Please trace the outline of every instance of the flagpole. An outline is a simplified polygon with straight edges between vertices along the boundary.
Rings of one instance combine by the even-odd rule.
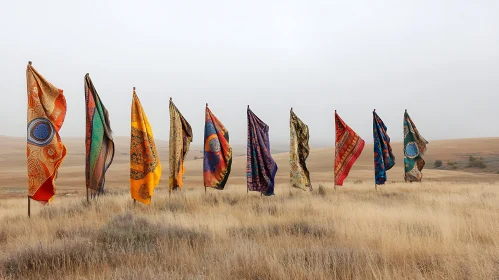
[[[205,185],[204,187],[205,191],[205,196],[207,192],[207,188]],[[206,103],[206,112],[208,109],[208,103]],[[204,155],[203,157],[203,162],[204,160]],[[206,149],[205,146],[204,149]]]
[[[87,203],[89,203],[89,194],[88,187],[86,187],[86,193]]]
[[[375,190],[377,191],[378,190],[377,187],[378,186],[376,182],[376,177],[375,179]],[[374,114],[376,111],[376,109],[374,109],[373,112],[373,117],[374,119]]]
[[[30,219],[31,209],[30,200],[31,200],[29,195],[27,196],[28,200],[28,216]],[[32,61],[28,61],[28,65],[30,66],[32,65]]]
[[[249,187],[247,182],[247,194],[249,194]],[[251,109],[250,108],[249,104],[247,107],[247,110]],[[249,139],[248,140],[249,142]],[[247,178],[247,180],[248,180],[248,179]]]
[[[333,177],[334,183],[334,191],[336,191],[336,171],[335,169],[336,165],[335,167],[336,159],[336,138],[335,141],[335,154],[333,172],[334,170],[334,179]],[[336,122],[336,118],[337,110],[335,110],[335,124]],[[336,131],[334,132],[337,133]],[[336,130],[336,128],[334,129]]]
[[[291,181],[290,179],[289,188],[290,194],[291,192]],[[291,118],[291,114],[293,111],[293,107],[291,107],[290,112],[290,118]],[[290,150],[291,148],[291,142],[290,144]],[[291,124],[291,120],[290,121],[290,126]],[[291,167],[290,165],[290,169],[291,171]]]

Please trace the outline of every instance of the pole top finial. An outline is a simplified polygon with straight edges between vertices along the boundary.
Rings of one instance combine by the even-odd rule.
[[[372,111],[375,112],[377,110],[375,109]]]
[[[136,89],[135,85],[133,88],[134,92]]]
[[[172,101],[172,97],[171,96],[169,100]]]
[[[28,61],[28,64],[31,65],[32,65],[32,61]]]
[[[248,109],[251,107],[248,105],[247,108]]]
[[[206,107],[208,107],[208,103],[206,103]]]

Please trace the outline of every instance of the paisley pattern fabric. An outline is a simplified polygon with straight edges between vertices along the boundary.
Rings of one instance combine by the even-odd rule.
[[[374,110],[373,112],[373,127],[374,149],[374,159],[375,181],[376,184],[381,185],[385,183],[387,179],[386,171],[390,170],[395,164],[395,157],[392,151],[390,143],[390,139],[387,133],[387,128],[381,119]]]
[[[290,184],[292,187],[299,188],[303,190],[312,190],[312,186],[310,180],[310,175],[305,162],[308,157],[310,152],[309,143],[309,129],[296,115],[291,108],[290,115],[290,159],[289,157],[290,165]]]
[[[247,187],[249,191],[256,191],[260,192],[264,195],[274,195],[274,181],[276,173],[278,169],[277,165],[270,153],[269,130],[269,126],[262,121],[248,108],[247,110],[248,126],[247,159]]]
[[[404,119],[404,163],[405,171],[404,178],[406,182],[420,182],[423,176],[421,171],[424,168],[425,162],[422,157],[426,151],[426,146],[429,142],[421,136],[416,127],[414,123],[407,112],[405,110]]]
[[[149,123],[146,115],[138,98],[134,89],[133,94],[131,114],[131,133],[130,156],[130,190],[132,198],[145,204],[149,205],[155,188],[159,183],[162,171],[161,165],[155,145],[152,129]]]
[[[66,114],[66,101],[62,90],[57,88],[50,83],[43,77],[29,64],[26,71],[28,104],[27,113],[27,158],[28,180],[28,194],[31,199],[38,201],[44,204],[52,199],[55,192],[55,180],[57,176],[58,169],[66,155],[66,148],[59,136],[59,131],[63,124]]]
[[[335,111],[336,142],[335,145],[335,163],[334,167],[335,181],[335,185],[342,186],[344,180],[348,175],[351,168],[357,159],[360,155],[365,145],[365,141],[350,128],[339,116]]]
[[[205,120],[204,145],[203,171],[204,179],[204,187],[211,187],[216,189],[223,190],[230,174],[232,161],[232,149],[229,143],[229,134],[227,130],[211,111],[208,107],[206,107]]]
[[[170,190],[182,189],[183,183],[183,176],[185,172],[184,163],[186,155],[189,149],[190,143],[192,142],[193,136],[192,130],[190,124],[185,119],[171,100],[169,106],[170,118],[170,127],[169,150],[169,186]]]
[[[102,102],[90,78],[89,74],[86,74],[84,80],[86,111],[86,187],[92,191],[92,195],[99,195],[104,192],[105,174],[113,161],[115,148],[112,136],[108,112]]]

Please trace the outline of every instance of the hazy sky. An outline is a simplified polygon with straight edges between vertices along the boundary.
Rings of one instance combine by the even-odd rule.
[[[311,145],[334,145],[334,110],[368,142],[372,142],[372,109],[375,108],[388,127],[388,132],[393,141],[401,140],[403,112],[406,108],[423,136],[428,139],[499,136],[499,1],[422,0],[406,1],[322,1],[262,0],[240,1],[234,0],[188,1],[104,1],[31,0],[27,1],[3,1],[0,22],[0,49],[1,135],[22,136],[26,135],[26,86],[25,69],[28,61],[54,85],[64,90],[68,106],[66,119],[61,131],[61,137],[83,137],[85,124],[83,80],[85,73],[89,73],[110,115],[112,127],[116,136],[129,136],[132,92],[134,86],[150,121],[156,138],[167,140],[169,131],[168,101],[171,96],[179,109],[193,127],[194,144],[202,144],[205,102],[209,103],[212,111],[227,126],[233,143],[246,143],[246,105],[250,105],[253,111],[270,126],[270,141],[285,142],[289,137],[289,108],[293,107],[296,114],[310,127]]]

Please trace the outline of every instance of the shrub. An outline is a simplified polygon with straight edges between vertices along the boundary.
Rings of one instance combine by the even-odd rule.
[[[457,169],[458,167],[457,162],[453,161],[448,161],[447,164],[449,166],[453,169]]]
[[[473,167],[483,169],[487,167],[488,166],[484,163],[484,159],[481,157],[478,158],[478,157],[469,156],[469,162],[468,167]]]
[[[434,165],[435,165],[436,168],[438,168],[442,166],[443,164],[441,160],[436,160]]]

